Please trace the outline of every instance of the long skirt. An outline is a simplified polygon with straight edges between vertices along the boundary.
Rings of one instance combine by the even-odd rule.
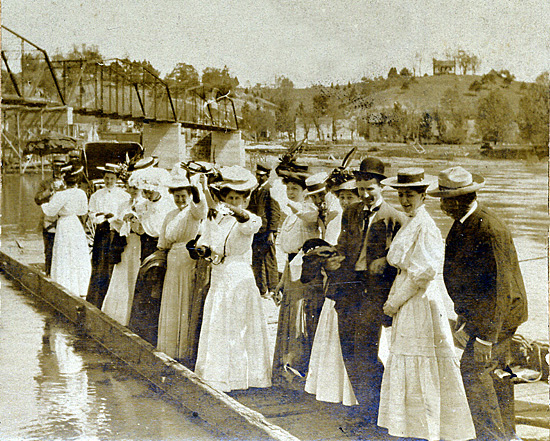
[[[426,290],[415,295],[404,304],[393,318],[390,352],[383,375],[381,390],[378,425],[387,428],[390,434],[394,436],[419,438],[429,440],[466,440],[475,438],[475,432],[463,384],[442,295],[445,289],[442,281],[433,280]],[[406,272],[402,271],[396,278],[392,290],[398,289],[405,278]]]
[[[311,348],[311,340],[308,336],[306,326],[306,312],[304,306],[305,287],[299,280],[291,281],[287,263],[283,276],[283,297],[280,305],[277,332],[273,362],[273,383],[278,386],[302,389],[303,385],[299,378],[304,380],[307,372]]]
[[[195,261],[191,259],[184,243],[175,243],[167,254],[167,268],[164,280],[159,320],[157,348],[171,357],[187,362],[191,354],[191,343],[189,339],[193,333],[189,331],[191,301],[195,268]]]
[[[127,243],[121,256],[121,261],[117,264],[114,267],[108,290],[102,306],[102,311],[126,327],[129,321],[134,295],[135,286],[140,266],[140,253],[141,249],[140,242],[140,237],[136,234],[132,233],[127,238]]]
[[[266,323],[262,308],[261,299],[250,264],[240,256],[226,258],[224,263],[212,267],[211,284],[205,304],[195,372],[214,387],[225,392],[237,389],[246,389],[250,387],[269,387],[271,383],[271,368]]]
[[[338,314],[334,307],[335,301],[326,297],[320,316],[312,348],[308,374],[304,391],[315,395],[317,400],[334,403],[340,403],[349,406],[358,404],[344,364],[338,327]]]
[[[51,278],[72,293],[83,298],[86,297],[91,273],[91,266],[89,249],[84,230],[80,221],[76,215],[62,217],[58,218],[55,236],[52,254]]]
[[[166,269],[165,267],[154,267],[147,271],[140,270],[137,279],[128,327],[137,334],[156,347],[158,331],[158,322],[160,310],[162,288]],[[142,262],[157,248],[152,245],[158,242],[158,238],[154,238],[150,236],[141,235],[141,260]]]
[[[111,274],[114,266],[109,262],[109,250],[111,238],[110,225],[107,221],[96,226],[92,250],[92,273],[87,295],[86,300],[99,308],[101,308],[109,286]]]

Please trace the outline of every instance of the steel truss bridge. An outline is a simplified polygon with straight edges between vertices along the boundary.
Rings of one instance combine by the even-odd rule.
[[[96,59],[52,59],[45,50],[2,24],[2,93],[1,102],[3,117],[2,141],[21,154],[21,144],[34,134],[49,130],[70,113],[95,117],[147,123],[179,123],[182,127],[197,130],[230,132],[238,129],[238,118],[233,100],[227,95],[221,96],[216,89],[210,90],[202,86],[187,88],[170,85],[142,63],[119,59],[100,60]]]

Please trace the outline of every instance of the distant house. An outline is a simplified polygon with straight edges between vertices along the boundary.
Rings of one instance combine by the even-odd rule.
[[[456,74],[456,64],[455,60],[437,60],[434,58],[432,59],[433,65],[433,75],[452,74]]]

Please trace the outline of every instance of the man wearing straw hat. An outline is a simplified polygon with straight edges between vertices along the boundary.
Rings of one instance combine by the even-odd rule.
[[[516,251],[510,231],[497,215],[476,201],[476,192],[484,186],[484,179],[459,166],[444,170],[439,175],[439,189],[427,192],[430,196],[441,197],[441,210],[454,221],[446,239],[444,271],[444,281],[458,316],[455,332],[457,343],[463,346],[464,350],[461,361],[461,368],[464,384],[478,439],[485,441],[500,441],[517,439],[515,432],[514,393],[509,365],[511,340],[518,326],[527,320],[527,299]]]

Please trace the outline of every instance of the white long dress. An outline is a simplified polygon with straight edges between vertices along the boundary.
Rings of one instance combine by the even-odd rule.
[[[251,265],[251,247],[253,236],[261,226],[261,218],[249,212],[250,220],[239,224],[234,217],[226,215],[220,218],[219,223],[211,222],[213,228],[211,248],[216,255],[225,257],[222,263],[212,266],[210,288],[206,298],[195,372],[214,387],[226,392],[236,389],[246,389],[250,387],[269,387],[271,383],[271,363],[268,344],[266,322],[262,309],[260,293],[256,285]]]
[[[84,191],[78,188],[70,188],[54,194],[49,202],[41,206],[45,216],[58,216],[52,256],[51,278],[72,293],[81,297],[86,297],[91,274],[91,261],[90,252],[84,230],[78,216],[86,215],[88,210],[87,197]]]
[[[389,294],[388,301],[399,310],[393,318],[390,351],[383,377],[378,422],[379,426],[388,428],[390,435],[430,440],[466,440],[475,438],[475,431],[465,393],[457,357],[455,353],[451,331],[444,305],[445,287],[442,280],[434,278],[442,268],[444,256],[444,243],[439,230],[423,205],[408,224],[399,230],[391,244],[387,257],[388,263],[398,268],[399,272]]]
[[[315,395],[317,400],[334,403],[341,403],[347,406],[358,405],[344,362],[341,347],[338,324],[338,314],[335,308],[335,301],[329,298],[325,298],[314,339],[311,354],[308,373],[305,387],[305,391]]]
[[[136,281],[140,267],[141,245],[140,236],[131,230],[129,221],[123,221],[124,216],[129,213],[135,213],[134,208],[137,200],[128,200],[120,205],[117,217],[111,222],[111,226],[122,236],[126,238],[127,243],[121,256],[121,261],[114,266],[110,281],[108,290],[102,306],[102,311],[126,327],[129,321],[133,300]]]
[[[157,348],[173,358],[189,360],[192,348],[190,337],[194,337],[194,332],[189,332],[189,320],[196,261],[191,258],[185,244],[196,237],[200,222],[206,215],[206,204],[202,201],[198,204],[191,203],[182,210],[176,209],[168,214],[161,231],[158,245],[159,249],[168,249],[167,266],[162,293],[158,332]]]

